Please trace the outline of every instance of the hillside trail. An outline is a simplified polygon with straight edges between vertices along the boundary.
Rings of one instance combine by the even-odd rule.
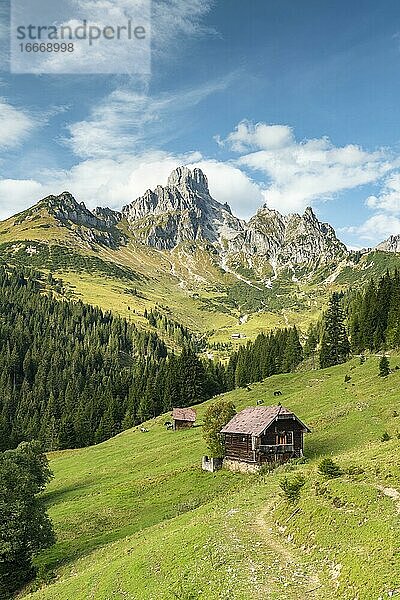
[[[275,501],[271,500],[264,507],[261,512],[256,513],[251,523],[253,531],[262,543],[265,559],[272,558],[273,571],[271,580],[265,582],[265,586],[259,597],[264,599],[285,598],[285,600],[297,600],[309,598],[315,600],[328,600],[326,587],[321,583],[322,571],[326,565],[312,561],[298,548],[293,543],[290,535],[285,535],[286,526],[279,527],[272,518]],[[332,591],[336,586],[332,580]]]

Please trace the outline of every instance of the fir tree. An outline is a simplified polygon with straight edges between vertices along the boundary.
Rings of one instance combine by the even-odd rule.
[[[345,362],[349,355],[350,349],[350,345],[348,340],[344,323],[344,316],[340,304],[340,298],[339,294],[335,292],[330,299],[329,306],[324,316],[323,323],[323,330],[320,353],[320,364],[321,368],[325,368]]]
[[[390,373],[390,364],[388,359],[386,355],[383,355],[380,360],[379,365],[379,376],[381,377],[385,377],[389,375]]]

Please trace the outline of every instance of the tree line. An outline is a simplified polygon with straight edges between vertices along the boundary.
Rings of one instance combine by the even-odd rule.
[[[199,358],[187,331],[165,321],[178,334],[183,346],[180,353],[169,352],[165,344],[156,333],[139,329],[131,323],[106,311],[80,302],[62,301],[55,298],[52,291],[53,279],[31,269],[0,267],[0,450],[14,448],[22,441],[39,440],[45,450],[81,447],[101,442],[130,427],[168,411],[174,406],[190,406],[221,393],[277,373],[293,370],[301,360],[302,350],[296,328],[280,330],[268,335],[262,334],[232,355],[227,365]]]
[[[304,348],[304,353],[307,358],[318,353],[320,367],[324,368],[345,362],[351,353],[360,354],[365,351],[376,352],[384,351],[389,348],[400,348],[400,272],[396,269],[392,274],[387,271],[376,283],[372,278],[365,288],[354,292],[342,293],[335,292],[330,299],[328,308],[318,323],[310,325]]]
[[[29,269],[0,267],[0,450],[14,448],[22,441],[38,439],[46,450],[80,447],[100,442],[135,424],[168,410],[174,405],[183,406],[206,399],[225,389],[222,366],[201,361],[190,347],[184,349],[180,355],[168,354],[166,344],[153,332],[140,330],[128,321],[81,302],[61,301],[55,299],[49,286],[51,279]]]
[[[260,333],[254,342],[249,342],[231,355],[227,369],[227,383],[229,388],[242,387],[250,383],[260,381],[271,375],[293,371],[303,359],[303,350],[296,327],[280,329],[268,334]]]
[[[353,351],[359,353],[365,350],[378,351],[388,348],[400,348],[400,273],[396,269],[392,275],[388,271],[377,283],[371,280],[365,289],[356,293],[349,302],[348,311],[349,331]]]

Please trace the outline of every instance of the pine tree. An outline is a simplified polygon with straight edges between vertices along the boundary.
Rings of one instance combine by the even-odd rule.
[[[383,355],[380,360],[379,365],[379,376],[381,377],[385,377],[389,375],[390,373],[390,364],[388,359],[386,355]]]
[[[400,348],[400,273],[396,270],[393,278],[392,291],[388,312],[386,336],[387,346],[395,348]]]
[[[306,341],[304,347],[304,356],[307,357],[312,356],[316,350],[319,341],[317,327],[313,322],[308,329]]]
[[[330,299],[328,309],[325,314],[323,320],[323,330],[320,353],[320,364],[321,368],[325,368],[345,362],[349,356],[350,350],[350,345],[348,340],[344,323],[344,316],[340,304],[340,295],[335,292]]]
[[[285,347],[282,365],[283,372],[288,372],[292,371],[299,365],[303,358],[303,349],[301,345],[297,329],[298,328],[294,327],[289,330]]]

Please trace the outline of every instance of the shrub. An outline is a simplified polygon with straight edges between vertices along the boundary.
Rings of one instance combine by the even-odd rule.
[[[340,477],[342,474],[342,470],[338,464],[334,462],[331,458],[324,458],[320,463],[318,469],[321,474],[325,477],[329,479]]]
[[[350,465],[345,471],[346,475],[350,476],[351,477],[363,474],[365,473],[365,470],[361,467],[357,465]]]
[[[300,498],[301,490],[305,484],[306,481],[304,476],[300,474],[298,474],[291,476],[286,476],[280,480],[280,484],[279,484],[284,496],[288,502],[293,503],[293,504],[298,502]]]
[[[271,473],[277,468],[278,464],[275,462],[265,462],[261,467],[257,473],[261,476],[269,475]]]
[[[387,433],[389,432],[385,431],[382,436],[381,438],[381,442],[386,442],[390,440],[391,438],[391,436]]]

